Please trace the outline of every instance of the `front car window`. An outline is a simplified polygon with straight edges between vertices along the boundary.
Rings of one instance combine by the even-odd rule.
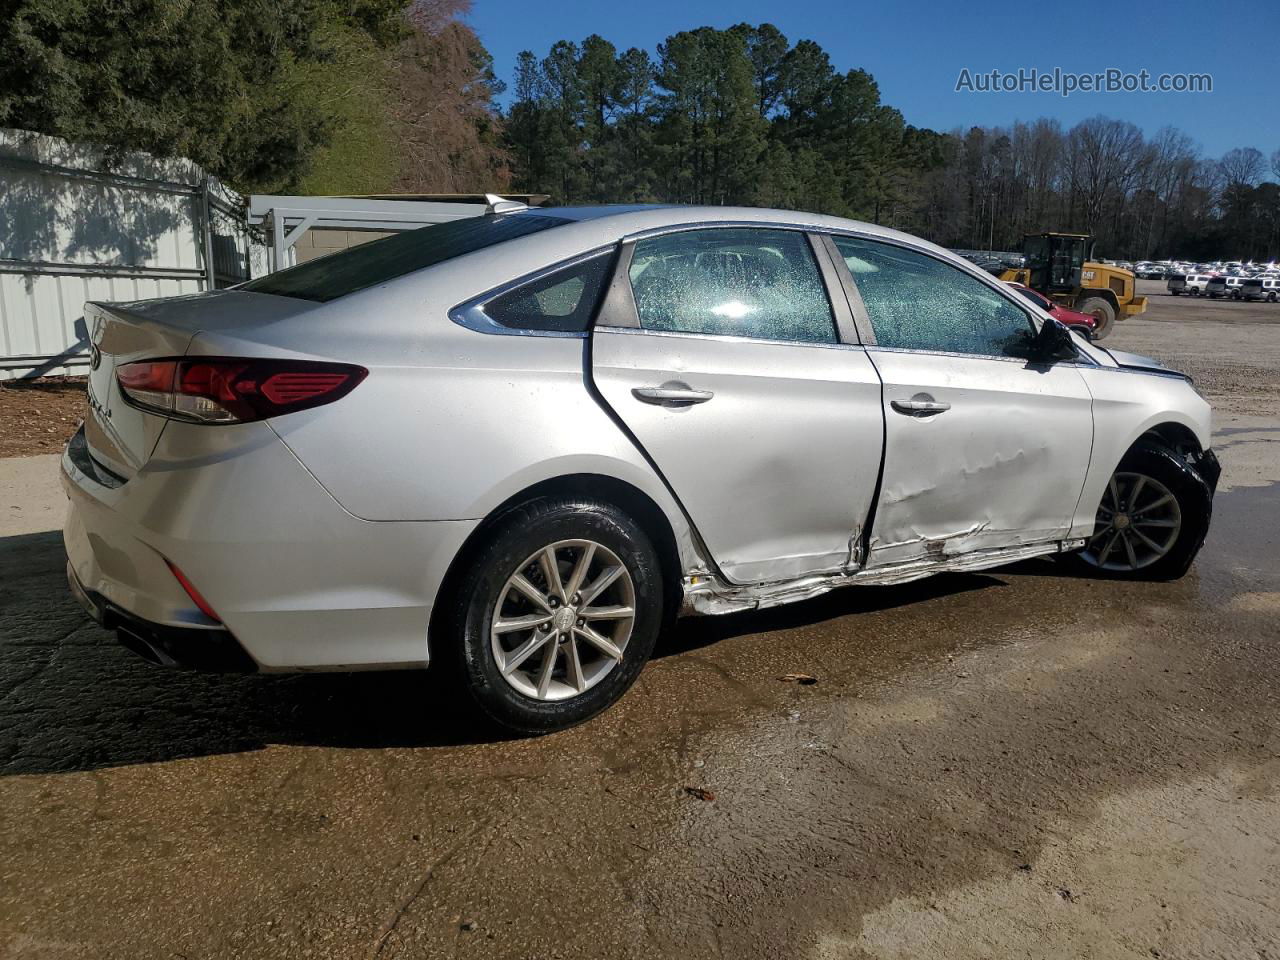
[[[878,344],[883,347],[989,356],[1024,356],[1034,328],[1025,312],[982,281],[934,257],[890,244],[857,238],[837,236],[833,240],[849,268],[864,303]]]
[[[325,302],[368,288],[465,254],[570,222],[565,218],[528,214],[492,215],[463,218],[399,233],[240,284],[238,290]]]
[[[798,231],[744,228],[715,228],[667,234],[638,241],[635,246],[629,276],[642,329],[697,334],[709,334],[816,343],[833,343],[837,340],[833,312],[807,237]]]

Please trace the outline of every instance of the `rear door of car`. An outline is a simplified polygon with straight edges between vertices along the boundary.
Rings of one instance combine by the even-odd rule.
[[[689,228],[634,238],[623,244],[619,267],[592,332],[591,375],[604,401],[647,454],[684,507],[723,574],[734,583],[753,583],[847,570],[860,564],[859,548],[880,468],[884,431],[879,379],[856,334],[848,304],[826,248],[802,231],[779,227],[729,225]]]
[[[883,476],[871,534],[868,568],[917,561],[938,560],[977,551],[1059,540],[1067,536],[1088,471],[1093,435],[1092,401],[1084,379],[1074,363],[1030,364],[1026,349],[1035,329],[1025,308],[1001,284],[991,284],[930,253],[871,237],[835,236],[831,240],[853,285],[853,307],[868,353],[883,380],[886,447]]]

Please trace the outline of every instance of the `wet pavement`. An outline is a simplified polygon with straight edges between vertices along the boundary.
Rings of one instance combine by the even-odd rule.
[[[417,674],[234,678],[164,671],[134,658],[84,619],[65,589],[59,535],[47,531],[0,538],[0,956],[23,957],[916,957],[925,956],[1274,957],[1280,954],[1280,665],[1280,419],[1273,411],[1280,361],[1265,322],[1230,324],[1241,346],[1214,353],[1217,325],[1179,304],[1155,303],[1149,320],[1128,323],[1113,339],[1116,347],[1194,362],[1221,415],[1216,444],[1226,468],[1209,542],[1189,575],[1174,584],[1128,584],[1075,578],[1051,560],[892,588],[853,589],[765,613],[682,621],[620,705],[581,728],[534,740],[507,740],[464,719],[458,702]],[[817,677],[815,685],[780,680],[793,672]]]

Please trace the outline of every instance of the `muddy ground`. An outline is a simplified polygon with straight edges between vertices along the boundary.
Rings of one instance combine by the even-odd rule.
[[[684,621],[618,708],[579,729],[535,740],[504,740],[458,721],[457,705],[412,674],[228,679],[162,671],[132,657],[86,621],[65,591],[58,534],[30,531],[0,541],[0,957],[776,957],[781,958],[1280,957],[1280,499],[1280,307],[1155,297],[1147,318],[1127,321],[1106,344],[1154,355],[1192,372],[1219,412],[1216,444],[1225,466],[1212,535],[1192,572],[1178,583],[1129,585],[1073,578],[1049,561],[895,588],[851,590],[764,614]],[[778,679],[796,671],[819,678],[810,686]]]

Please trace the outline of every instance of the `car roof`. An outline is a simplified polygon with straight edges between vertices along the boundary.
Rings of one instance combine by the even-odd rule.
[[[808,212],[767,208],[701,205],[657,204],[619,204],[613,205],[542,207],[522,211],[519,216],[546,216],[582,222],[610,220],[609,227],[621,235],[685,225],[738,223],[767,225],[776,224],[841,232],[855,232],[892,239],[945,253],[951,258],[949,251],[914,236],[889,228],[850,219]]]

